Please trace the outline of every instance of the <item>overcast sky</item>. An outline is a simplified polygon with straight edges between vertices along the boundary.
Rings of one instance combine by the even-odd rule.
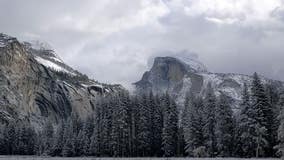
[[[116,83],[127,85],[140,79],[145,70],[149,70],[151,59],[156,56],[166,56],[186,50],[189,54],[195,52],[211,72],[232,72],[248,74],[256,71],[268,77],[284,80],[284,0],[0,0],[0,31],[24,40],[39,40],[48,42],[65,62],[78,70],[101,82]]]

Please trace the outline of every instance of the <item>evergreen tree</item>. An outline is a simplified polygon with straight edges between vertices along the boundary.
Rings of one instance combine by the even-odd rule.
[[[203,131],[205,139],[206,146],[208,153],[210,157],[214,157],[216,156],[217,146],[217,142],[215,132],[216,134],[216,98],[210,82],[207,87],[206,97],[205,97],[204,116],[204,129]]]
[[[9,123],[4,129],[4,137],[3,135],[4,139],[5,149],[4,149],[6,153],[6,154],[11,155],[15,154],[14,153],[14,148],[16,148],[15,141],[16,137],[15,133],[16,123],[12,121],[12,122]]]
[[[167,93],[163,99],[164,115],[164,121],[162,137],[162,147],[164,154],[165,157],[173,157],[177,155],[177,151],[178,131],[178,116],[177,107],[175,103],[170,98],[168,94]]]
[[[75,155],[75,149],[76,131],[74,131],[73,126],[74,126],[73,124],[74,120],[71,120],[72,117],[67,120],[65,131],[64,129],[63,139],[64,145],[63,143],[62,151],[61,155],[64,157],[71,157]]]
[[[280,124],[278,117],[279,117],[280,109],[278,105],[279,99],[279,93],[278,89],[279,87],[274,84],[275,83],[269,82],[269,83],[265,85],[265,90],[268,100],[269,105],[271,109],[270,110],[270,111],[272,115],[268,118],[267,135],[268,135],[267,139],[269,143],[269,147],[266,152],[268,157],[270,157],[275,156],[277,151],[274,147],[278,144],[277,135],[278,128]]]
[[[118,101],[117,107],[118,105],[118,115],[117,119],[119,130],[119,156],[123,157],[128,156],[129,156],[129,140],[130,132],[129,128],[130,124],[129,103],[129,97],[128,93],[124,92],[121,92],[119,95],[118,99],[117,103]]]
[[[144,93],[144,95],[142,95],[141,103],[137,106],[139,110],[138,113],[139,113],[138,126],[138,132],[137,136],[138,140],[138,144],[139,156],[140,156],[144,157],[149,155],[151,147],[151,133],[150,128],[151,116],[149,107],[147,102],[147,97]]]
[[[161,100],[159,96],[154,97],[153,93],[151,91],[149,97],[149,102],[151,114],[151,120],[152,120],[151,124],[151,129],[152,145],[151,143],[152,148],[152,152],[151,156],[153,156],[157,157],[162,156],[162,149],[161,151],[162,141],[163,123],[163,113]]]
[[[243,157],[253,157],[255,154],[255,150],[256,146],[255,137],[256,136],[255,131],[256,122],[254,119],[254,111],[252,107],[251,108],[250,97],[248,90],[247,84],[244,84],[244,88],[242,96],[242,102],[240,106],[241,108],[238,125],[237,134],[236,133],[237,144],[236,155]]]
[[[279,119],[280,123],[278,131],[278,138],[279,144],[278,148],[280,153],[282,156],[283,158],[284,156],[284,94],[282,94],[280,98],[279,104],[280,108],[281,112],[280,110]]]
[[[192,94],[188,94],[185,103],[185,105],[182,118],[182,123],[184,134],[185,141],[186,145],[185,146],[185,150],[189,157],[190,156],[204,156],[202,155],[195,155],[195,150],[199,148],[200,147],[204,146],[204,144],[203,139],[204,141],[203,132],[203,126],[202,113],[203,103],[201,98],[194,98]]]
[[[62,150],[64,143],[64,135],[66,127],[66,123],[65,121],[61,121],[58,125],[56,131],[54,135],[54,142],[53,144],[51,156],[60,156],[62,152]]]
[[[233,116],[233,112],[231,107],[229,103],[228,97],[222,93],[221,94],[219,97],[218,103],[216,107],[217,107],[216,111],[216,117],[217,121],[216,128],[217,146],[218,152],[218,156],[223,157],[231,157],[232,155],[234,146],[232,142],[234,141],[234,129],[235,129]]]
[[[269,147],[268,143],[269,135],[266,133],[271,133],[271,121],[273,121],[273,112],[271,106],[270,106],[263,86],[260,79],[257,74],[258,73],[254,73],[253,78],[252,87],[251,92],[252,90],[252,104],[253,112],[254,116],[252,118],[256,121],[256,125],[254,126],[256,130],[257,138],[256,143],[257,141],[256,156],[256,157],[263,156],[265,156],[265,150],[269,150],[268,146]]]
[[[51,119],[48,119],[45,124],[44,126],[41,134],[42,138],[41,145],[42,146],[41,149],[40,154],[45,155],[50,155],[52,154],[53,140],[54,140],[53,138],[54,130],[53,125],[51,121]]]
[[[5,144],[6,146],[5,142],[4,131],[6,129],[5,125],[0,124],[0,155],[7,155],[5,148]]]
[[[96,131],[98,131],[96,127],[95,126],[93,134],[90,139],[90,143],[89,148],[88,155],[93,156],[100,156],[100,146],[99,148],[100,144],[99,137],[99,133]]]

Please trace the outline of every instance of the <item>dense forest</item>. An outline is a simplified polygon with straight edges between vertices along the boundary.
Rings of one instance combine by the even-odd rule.
[[[128,92],[121,92],[115,95],[111,95],[103,97],[97,103],[93,113],[85,119],[81,119],[77,114],[72,113],[70,117],[61,121],[55,126],[51,120],[48,120],[41,130],[36,130],[31,126],[29,122],[21,121],[13,121],[0,127],[0,154],[7,155],[38,155],[71,157],[76,156],[119,157],[231,157],[279,157],[284,151],[284,93],[280,92],[272,85],[263,85],[257,74],[254,74],[254,81],[250,84],[245,84],[242,96],[242,101],[239,109],[235,109],[230,104],[230,98],[221,93],[215,94],[210,84],[208,85],[205,96],[201,97],[188,91],[180,120],[178,117],[179,113],[177,104],[168,94],[156,95],[152,93],[141,95],[130,96]]]

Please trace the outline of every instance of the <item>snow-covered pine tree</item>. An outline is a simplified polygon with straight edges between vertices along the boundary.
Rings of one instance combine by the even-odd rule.
[[[218,152],[218,157],[231,157],[233,152],[234,146],[232,142],[234,141],[234,133],[235,125],[233,116],[233,112],[229,102],[228,97],[224,94],[222,92],[218,99],[218,102],[216,106],[216,117],[217,121],[216,128],[217,146]]]
[[[182,117],[182,125],[184,134],[185,142],[185,150],[189,157],[190,156],[198,157],[207,156],[205,155],[201,155],[195,151],[202,146],[204,147],[203,127],[202,114],[203,103],[201,98],[197,97],[196,98],[191,94],[187,94],[186,100],[185,101],[185,105]]]
[[[87,155],[94,156],[98,156],[98,157],[105,152],[103,148],[105,148],[102,146],[107,146],[108,140],[108,136],[107,138],[109,125],[108,121],[111,119],[106,116],[106,114],[110,113],[106,111],[109,111],[107,103],[105,99],[100,99],[96,106],[94,113],[94,125],[93,132],[90,138],[89,150],[89,154]],[[106,112],[108,113],[103,113]]]
[[[11,155],[14,154],[15,143],[16,136],[15,132],[16,124],[14,121],[11,121],[4,129],[4,144],[7,144],[4,147],[6,148],[4,149],[7,155]]]
[[[112,104],[109,97],[105,97],[107,98],[102,99],[100,106],[100,107],[96,109],[99,109],[100,115],[101,118],[97,119],[96,122],[96,126],[98,126],[98,135],[99,139],[98,139],[100,143],[97,145],[99,145],[98,152],[97,154],[103,156],[111,156],[111,136],[112,124],[112,114],[113,116],[112,109]],[[98,116],[96,117],[98,118]]]
[[[75,155],[73,156],[87,156],[88,152],[89,151],[84,149],[88,148],[86,149],[90,148],[87,146],[89,146],[88,142],[89,144],[89,140],[87,136],[86,131],[87,130],[84,129],[80,130],[78,135],[77,136],[75,140]]]
[[[124,157],[129,156],[129,143],[130,129],[129,131],[130,124],[129,103],[129,94],[126,92],[121,92],[119,93],[118,106],[118,115],[117,119],[119,127],[119,145],[120,143],[119,150],[119,155],[120,157]]]
[[[73,123],[75,120],[70,119],[73,117],[69,118],[68,119],[66,125],[66,127],[64,131],[63,138],[63,140],[64,144],[62,148],[62,153],[60,154],[64,157],[71,157],[75,155],[75,146],[76,134],[73,133],[75,133],[73,127],[74,126]]]
[[[177,107],[175,103],[170,97],[167,93],[163,99],[164,115],[164,121],[162,137],[163,141],[162,144],[162,148],[165,157],[173,157],[177,155],[177,151],[178,131],[178,116]]]
[[[13,149],[14,154],[21,155],[32,155],[36,152],[34,152],[35,140],[36,136],[34,135],[36,134],[35,132],[29,123],[25,121],[18,121],[16,124],[17,127],[15,129],[15,139],[14,144],[15,144]]]
[[[151,124],[152,140],[151,139],[152,143],[151,145],[152,147],[152,152],[151,156],[156,156],[154,157],[161,156],[162,156],[162,152],[161,148],[162,144],[162,140],[163,122],[163,113],[161,100],[159,96],[154,97],[153,93],[151,91],[149,97],[149,101],[151,112],[152,126]]]
[[[93,134],[90,139],[90,142],[88,154],[90,156],[98,156],[99,150],[98,150],[99,148],[99,144],[98,146],[99,142],[98,140],[97,133],[95,132],[93,132]]]
[[[4,136],[5,125],[1,124],[0,125],[0,155],[7,155],[5,149],[5,144],[6,146]]]
[[[139,135],[140,126],[139,121],[140,123],[140,115],[139,111],[140,111],[141,102],[140,98],[137,95],[132,98],[131,117],[131,147],[132,145],[131,154],[134,158],[135,157],[139,156],[139,139],[138,135]]]
[[[268,122],[268,133],[267,131],[268,136],[268,140],[270,145],[266,152],[268,157],[272,157],[276,156],[276,154],[277,150],[275,149],[278,143],[277,136],[278,126],[279,128],[280,123],[278,119],[278,118],[280,111],[280,110],[277,103],[279,102],[279,94],[280,96],[278,89],[279,87],[275,84],[271,82],[269,82],[269,83],[265,85],[265,91],[268,99],[269,105],[271,108],[272,112],[272,116],[271,116],[269,121]]]
[[[151,133],[150,129],[151,117],[150,110],[148,104],[148,98],[146,94],[145,94],[141,96],[140,104],[136,104],[140,106],[138,106],[139,112],[138,110],[139,115],[138,124],[138,132],[137,136],[138,140],[138,145],[139,155],[143,157],[147,156],[150,154],[151,146]]]
[[[58,125],[54,135],[54,143],[53,143],[51,156],[60,156],[61,154],[64,143],[63,139],[64,134],[65,130],[64,132],[66,126],[66,122],[65,121],[61,121]]]
[[[216,130],[216,98],[211,83],[210,84],[209,82],[207,87],[204,105],[204,122],[205,124],[203,134],[204,132],[205,141],[207,150],[210,157],[215,157],[216,155],[217,148],[216,141],[216,134],[215,136]]]
[[[255,130],[256,121],[253,117],[254,115],[254,111],[252,107],[251,108],[250,97],[248,90],[248,87],[246,83],[244,85],[244,89],[242,95],[242,101],[240,106],[241,108],[238,124],[236,136],[237,145],[235,153],[235,155],[242,157],[253,157],[255,154],[256,143],[255,140],[256,135]]]
[[[81,153],[85,156],[89,155],[90,141],[92,140],[90,140],[92,135],[94,131],[94,119],[93,114],[90,114],[86,119],[84,124],[83,125],[83,133],[85,134],[82,141],[82,144],[84,144],[82,148],[83,149],[83,153]]]
[[[52,153],[53,139],[54,134],[54,130],[52,122],[50,118],[49,117],[45,124],[42,131],[42,137],[43,135],[42,139],[43,151],[41,154],[46,155],[50,155]]]
[[[256,121],[256,131],[257,135],[256,139],[257,143],[256,153],[256,157],[263,156],[265,156],[265,151],[269,148],[269,144],[268,140],[269,138],[268,131],[271,132],[271,122],[273,119],[273,112],[271,107],[269,104],[268,99],[263,86],[259,77],[256,72],[255,74],[254,72],[252,86],[251,90],[252,94],[251,101],[252,99],[252,106],[254,115],[253,117]]]
[[[119,156],[120,150],[120,123],[118,119],[120,118],[119,115],[119,111],[120,105],[119,101],[120,101],[118,97],[116,96],[112,96],[111,99],[112,114],[111,125],[111,138],[110,145],[112,146],[111,150],[112,152],[112,156],[117,157]]]
[[[281,94],[279,102],[278,106],[279,104],[280,110],[281,110],[278,118],[279,118],[280,123],[278,131],[278,137],[279,145],[278,147],[279,151],[283,158],[284,156],[284,94]]]

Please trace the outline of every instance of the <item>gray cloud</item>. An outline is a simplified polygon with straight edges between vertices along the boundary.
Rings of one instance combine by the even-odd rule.
[[[201,61],[213,72],[232,72],[248,74],[256,71],[268,77],[284,80],[284,61],[283,44],[284,40],[283,1],[279,0],[269,1],[235,0],[202,0],[198,1],[188,0],[101,0],[86,0],[82,1],[68,0],[57,1],[53,0],[46,1],[30,0],[25,1],[19,0],[2,0],[0,4],[0,31],[18,37],[22,40],[37,39],[49,42],[57,51],[59,55],[70,65],[97,80],[110,83],[121,83],[127,86],[139,79],[145,70],[149,69],[152,59],[156,56],[173,56],[186,49],[190,53],[196,53]]]

